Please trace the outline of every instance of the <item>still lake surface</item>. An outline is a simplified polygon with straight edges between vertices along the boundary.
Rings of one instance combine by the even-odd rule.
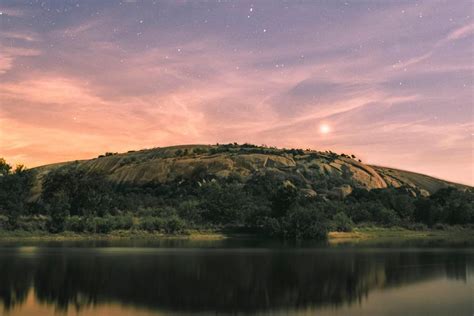
[[[9,316],[90,315],[122,316],[167,315],[213,315],[218,314],[251,315],[474,315],[474,246],[466,243],[405,242],[346,244],[342,245],[308,244],[293,245],[247,240],[200,241],[163,240],[159,241],[113,242],[44,242],[0,243],[0,314]]]

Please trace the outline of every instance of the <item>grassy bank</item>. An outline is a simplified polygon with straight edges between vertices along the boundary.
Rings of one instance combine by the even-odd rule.
[[[330,232],[328,236],[330,242],[335,243],[347,242],[391,240],[430,239],[434,240],[438,239],[443,240],[474,240],[474,230],[471,228],[467,228],[456,226],[447,226],[442,229],[411,230],[399,227],[383,228],[385,227],[366,226],[368,227],[357,227],[351,232]]]
[[[166,234],[155,232],[150,232],[142,230],[118,230],[105,234],[76,233],[67,231],[55,234],[43,231],[24,231],[19,230],[15,231],[0,231],[0,241],[20,241],[24,240],[31,241],[78,241],[85,240],[128,240],[141,239],[145,240],[160,239],[178,239],[201,240],[219,240],[227,238],[229,237],[219,232],[209,231],[190,231],[184,234]]]
[[[163,239],[206,240],[220,240],[230,238],[260,238],[255,234],[244,234],[225,232],[218,230],[190,230],[185,233],[179,234],[165,234],[157,232],[150,232],[143,230],[115,230],[105,234],[76,233],[67,231],[55,234],[44,231],[28,231],[18,230],[12,231],[4,230],[0,230],[0,241],[20,241],[24,240],[31,241],[60,241],[115,240],[133,240],[140,239],[144,240]],[[448,226],[443,229],[410,230],[408,229],[397,227],[388,228],[371,226],[356,227],[352,232],[329,232],[328,239],[330,243],[391,240],[410,239],[441,239],[474,240],[474,230],[470,228],[466,228],[454,226]]]

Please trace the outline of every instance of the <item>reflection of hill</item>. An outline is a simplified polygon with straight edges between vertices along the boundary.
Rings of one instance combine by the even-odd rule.
[[[421,252],[333,250],[329,249],[293,251],[237,250],[199,250],[187,249],[181,250],[147,249],[125,252],[108,249],[61,250],[49,248],[48,252],[41,250],[28,259],[16,253],[0,256],[0,299],[7,309],[24,301],[29,288],[33,285],[38,300],[63,308],[84,306],[109,301],[118,301],[128,304],[160,309],[206,311],[254,311],[270,309],[304,307],[315,305],[338,305],[360,300],[375,288],[399,285],[444,276],[465,279],[469,255],[462,252]]]

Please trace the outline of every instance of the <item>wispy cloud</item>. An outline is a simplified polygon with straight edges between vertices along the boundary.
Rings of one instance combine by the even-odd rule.
[[[473,23],[466,25],[456,29],[449,34],[446,38],[446,42],[447,41],[457,40],[468,36],[473,34],[474,32],[474,23]]]
[[[86,2],[78,6],[48,2],[44,6],[8,5],[9,19],[0,18],[0,156],[32,166],[50,162],[92,157],[105,151],[117,151],[182,143],[249,142],[290,147],[309,147],[355,153],[370,162],[421,171],[458,181],[472,184],[472,152],[472,126],[467,123],[472,115],[472,36],[474,29],[471,17],[466,17],[466,2],[457,4],[354,2],[347,3],[319,2],[290,3],[270,2],[255,3],[251,14],[247,2],[158,2],[139,2],[134,3]],[[332,132],[324,136],[318,131],[321,123],[330,125]],[[443,167],[446,157],[450,159],[451,166]]]
[[[452,31],[445,37],[436,42],[431,50],[421,55],[411,58],[406,61],[397,63],[392,66],[395,68],[405,68],[422,62],[432,57],[435,53],[437,49],[444,45],[448,44],[449,42],[458,40],[474,34],[474,23],[462,26]]]
[[[26,14],[25,13],[24,11],[20,9],[10,8],[2,7],[0,4],[0,18],[15,17],[22,17]]]

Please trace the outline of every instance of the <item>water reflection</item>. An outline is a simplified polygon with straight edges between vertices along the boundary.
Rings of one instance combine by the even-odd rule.
[[[201,312],[250,313],[272,311],[294,311],[328,307],[335,309],[359,304],[374,292],[384,289],[399,288],[428,281],[449,279],[463,283],[472,282],[473,254],[472,249],[376,248],[339,247],[323,248],[218,248],[210,247],[198,249],[194,248],[108,247],[94,248],[29,246],[25,247],[4,247],[0,249],[0,303],[6,312],[21,316],[22,307],[28,303],[48,306],[57,311],[78,311],[98,308],[104,304],[143,308],[149,312],[158,311],[177,312]]]

